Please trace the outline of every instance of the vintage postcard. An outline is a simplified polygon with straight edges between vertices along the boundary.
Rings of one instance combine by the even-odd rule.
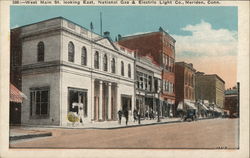
[[[247,158],[249,154],[249,32],[249,1],[185,1],[181,0],[173,1],[123,0],[119,1],[105,0],[13,0],[11,1],[1,1],[1,81],[1,147],[1,157],[119,157],[184,157],[188,155],[192,157],[232,157]]]

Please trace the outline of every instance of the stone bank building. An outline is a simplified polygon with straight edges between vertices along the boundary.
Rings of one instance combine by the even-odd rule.
[[[84,122],[117,120],[117,111],[120,109],[127,109],[131,112],[134,108],[135,102],[134,66],[135,62],[134,52],[112,42],[108,32],[105,32],[103,37],[73,22],[61,17],[60,17],[20,27],[12,30],[12,32],[18,32],[17,34],[19,48],[15,49],[15,53],[22,57],[21,65],[21,88],[23,93],[29,98],[23,102],[21,120],[21,124],[44,124],[64,126],[68,124],[67,116],[70,111],[77,111],[78,106],[72,106],[80,103],[83,105],[84,117]]]

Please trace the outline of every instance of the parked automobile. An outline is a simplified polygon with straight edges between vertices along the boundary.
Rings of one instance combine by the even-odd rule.
[[[196,110],[194,109],[188,109],[185,116],[184,117],[184,121],[193,121],[197,119],[196,114]]]

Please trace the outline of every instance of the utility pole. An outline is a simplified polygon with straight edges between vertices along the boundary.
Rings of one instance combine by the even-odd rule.
[[[95,109],[96,107],[94,106],[95,102],[94,104],[95,100],[93,103],[93,97],[94,99],[93,93],[94,89],[92,89],[93,85],[92,86],[93,82],[92,84],[93,80],[92,82],[93,78],[93,73],[92,75],[93,71],[93,62],[92,64],[93,60],[92,62],[93,51],[92,53],[93,49],[92,51],[93,47],[93,41],[92,36],[93,28],[93,24],[91,21],[90,25],[91,33],[91,40],[90,38],[91,45],[91,49],[90,53],[91,57],[91,66],[90,64],[91,69],[90,67],[91,71],[90,70],[91,74],[91,114],[93,114],[94,116],[92,116],[93,121],[95,118],[95,113],[94,114],[92,113],[96,110],[93,109],[93,105]]]
[[[100,12],[100,34],[102,37],[102,12]]]
[[[157,116],[157,122],[160,122],[160,94],[161,96],[162,87],[159,87],[161,86],[161,82],[160,84],[158,87],[159,91],[158,89],[158,103]]]

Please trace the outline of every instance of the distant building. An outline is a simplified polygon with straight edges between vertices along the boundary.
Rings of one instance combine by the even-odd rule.
[[[226,90],[225,93],[225,105],[224,109],[229,111],[230,118],[231,117],[239,116],[239,87],[237,86]]]
[[[185,110],[190,108],[195,109],[196,109],[195,104],[195,73],[196,71],[191,63],[190,64],[183,62],[176,62],[175,65],[175,82],[176,88],[175,86],[176,98],[176,108],[178,108],[178,104],[181,111],[181,109]]]
[[[215,74],[206,74],[199,72],[197,72],[195,76],[195,84],[196,82],[195,90],[195,94],[196,100],[208,100],[209,102],[209,104],[216,104],[218,107],[223,109],[224,107],[224,102],[225,98],[224,94],[225,88],[225,84],[224,80],[217,75]]]
[[[150,55],[163,69],[162,74],[162,86],[163,88],[161,92],[162,93],[161,97],[162,97],[164,101],[163,104],[163,109],[167,109],[170,108],[169,116],[173,116],[174,111],[175,97],[175,75],[174,71],[175,67],[175,39],[172,37],[165,31],[161,28],[159,28],[159,31],[129,36],[123,37],[119,36],[118,39],[118,43],[124,46],[137,51],[142,56]]]

